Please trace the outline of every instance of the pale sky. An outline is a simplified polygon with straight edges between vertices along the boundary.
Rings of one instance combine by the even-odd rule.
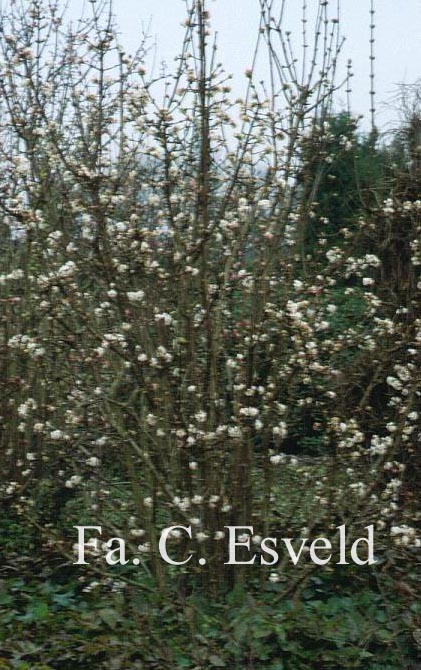
[[[376,89],[377,125],[381,129],[398,117],[395,109],[386,109],[385,105],[397,91],[399,83],[411,84],[421,77],[421,0],[376,0],[375,30],[376,36]],[[150,32],[156,39],[158,48],[156,56],[158,63],[164,59],[170,68],[180,46],[183,34],[182,22],[185,17],[185,3],[181,0],[115,0],[114,9],[121,32],[121,40],[128,52],[133,52],[139,40],[143,27],[150,25]],[[226,71],[234,75],[234,91],[237,96],[244,91],[246,80],[243,72],[250,66],[259,20],[259,0],[208,0],[208,8],[211,14],[213,28],[218,32],[219,57]],[[341,19],[342,33],[347,38],[341,57],[344,73],[347,59],[352,58],[354,75],[353,80],[352,109],[355,114],[365,114],[364,127],[369,127],[369,18],[370,0],[341,0]],[[287,0],[284,29],[291,29],[293,34],[300,38],[302,0]],[[70,14],[75,17],[82,8],[83,0],[68,0]],[[317,0],[307,0],[310,14],[317,6]],[[330,16],[335,17],[336,0],[330,0]],[[346,97],[343,91],[338,100],[345,103]]]

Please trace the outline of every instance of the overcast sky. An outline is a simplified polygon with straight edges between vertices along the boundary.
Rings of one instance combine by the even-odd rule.
[[[376,34],[376,73],[377,123],[380,129],[397,118],[397,111],[385,108],[385,104],[394,96],[400,83],[411,84],[421,77],[421,0],[376,0],[375,30]],[[185,3],[181,0],[115,0],[114,9],[122,35],[122,41],[130,53],[138,43],[142,28],[150,25],[150,31],[157,41],[157,61],[164,60],[170,66],[178,51],[183,34],[182,22],[185,17]],[[234,89],[236,94],[240,94],[245,84],[244,71],[250,66],[259,20],[259,0],[207,0],[213,27],[218,33],[219,58],[223,63],[226,71],[234,75]],[[348,58],[352,59],[354,72],[352,102],[353,112],[365,115],[364,127],[369,126],[369,18],[370,0],[341,0],[341,24],[346,40],[341,59],[344,67]],[[288,0],[284,26],[299,37],[302,0]],[[73,16],[80,12],[83,0],[69,0],[69,8]],[[307,0],[310,12],[318,6],[317,0]],[[336,0],[329,2],[331,17],[335,16]],[[345,93],[339,96],[338,104],[345,101]]]

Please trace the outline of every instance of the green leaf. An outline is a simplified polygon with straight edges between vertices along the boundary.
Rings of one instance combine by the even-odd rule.
[[[121,622],[121,617],[120,613],[116,610],[111,608],[104,608],[99,610],[98,611],[98,615],[102,621],[106,624],[111,628],[114,629],[119,622]]]
[[[43,620],[47,618],[49,614],[49,608],[47,603],[45,602],[39,602],[35,607],[33,611],[34,613],[34,618],[37,620]]]
[[[225,662],[220,656],[213,654],[209,657],[209,659],[210,663],[215,667],[226,667],[226,663]]]

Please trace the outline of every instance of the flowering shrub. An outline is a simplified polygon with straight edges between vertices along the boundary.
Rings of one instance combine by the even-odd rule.
[[[319,529],[332,532],[343,522],[357,535],[362,521],[375,524],[380,554],[393,544],[410,550],[419,547],[411,505],[403,506],[402,489],[419,440],[420,384],[420,203],[395,193],[348,226],[339,220],[333,244],[324,232],[328,222],[318,210],[318,174],[312,162],[312,184],[302,187],[313,151],[332,146],[329,121],[340,42],[339,23],[322,1],[314,31],[313,53],[300,77],[288,47],[289,39],[270,2],[263,2],[259,48],[267,48],[272,73],[271,88],[258,84],[253,67],[248,73],[245,99],[231,101],[229,79],[216,60],[210,38],[209,17],[201,1],[189,4],[185,39],[175,72],[162,81],[148,73],[147,41],[133,58],[123,51],[110,18],[93,4],[90,17],[75,26],[67,25],[55,5],[32,0],[26,9],[13,3],[1,20],[1,246],[0,298],[3,314],[0,347],[2,372],[1,431],[2,497],[29,521],[43,528],[46,543],[51,542],[59,514],[69,515],[71,495],[83,500],[93,519],[117,532],[126,526],[135,547],[140,540],[145,566],[162,589],[169,574],[156,549],[162,526],[190,523],[198,551],[206,558],[209,582],[217,589],[228,573],[221,560],[224,525],[251,525],[263,534],[277,528],[297,534]],[[55,504],[48,526],[38,502],[47,485]],[[311,565],[296,570],[284,588],[294,593]],[[61,551],[70,556],[72,539],[58,540]],[[285,566],[264,575],[276,585]],[[315,442],[319,459],[309,458],[307,446]],[[350,151],[349,140],[334,146],[335,151]],[[326,150],[322,170],[335,158]],[[307,245],[309,226],[315,243]],[[239,569],[231,579],[245,579]]]

